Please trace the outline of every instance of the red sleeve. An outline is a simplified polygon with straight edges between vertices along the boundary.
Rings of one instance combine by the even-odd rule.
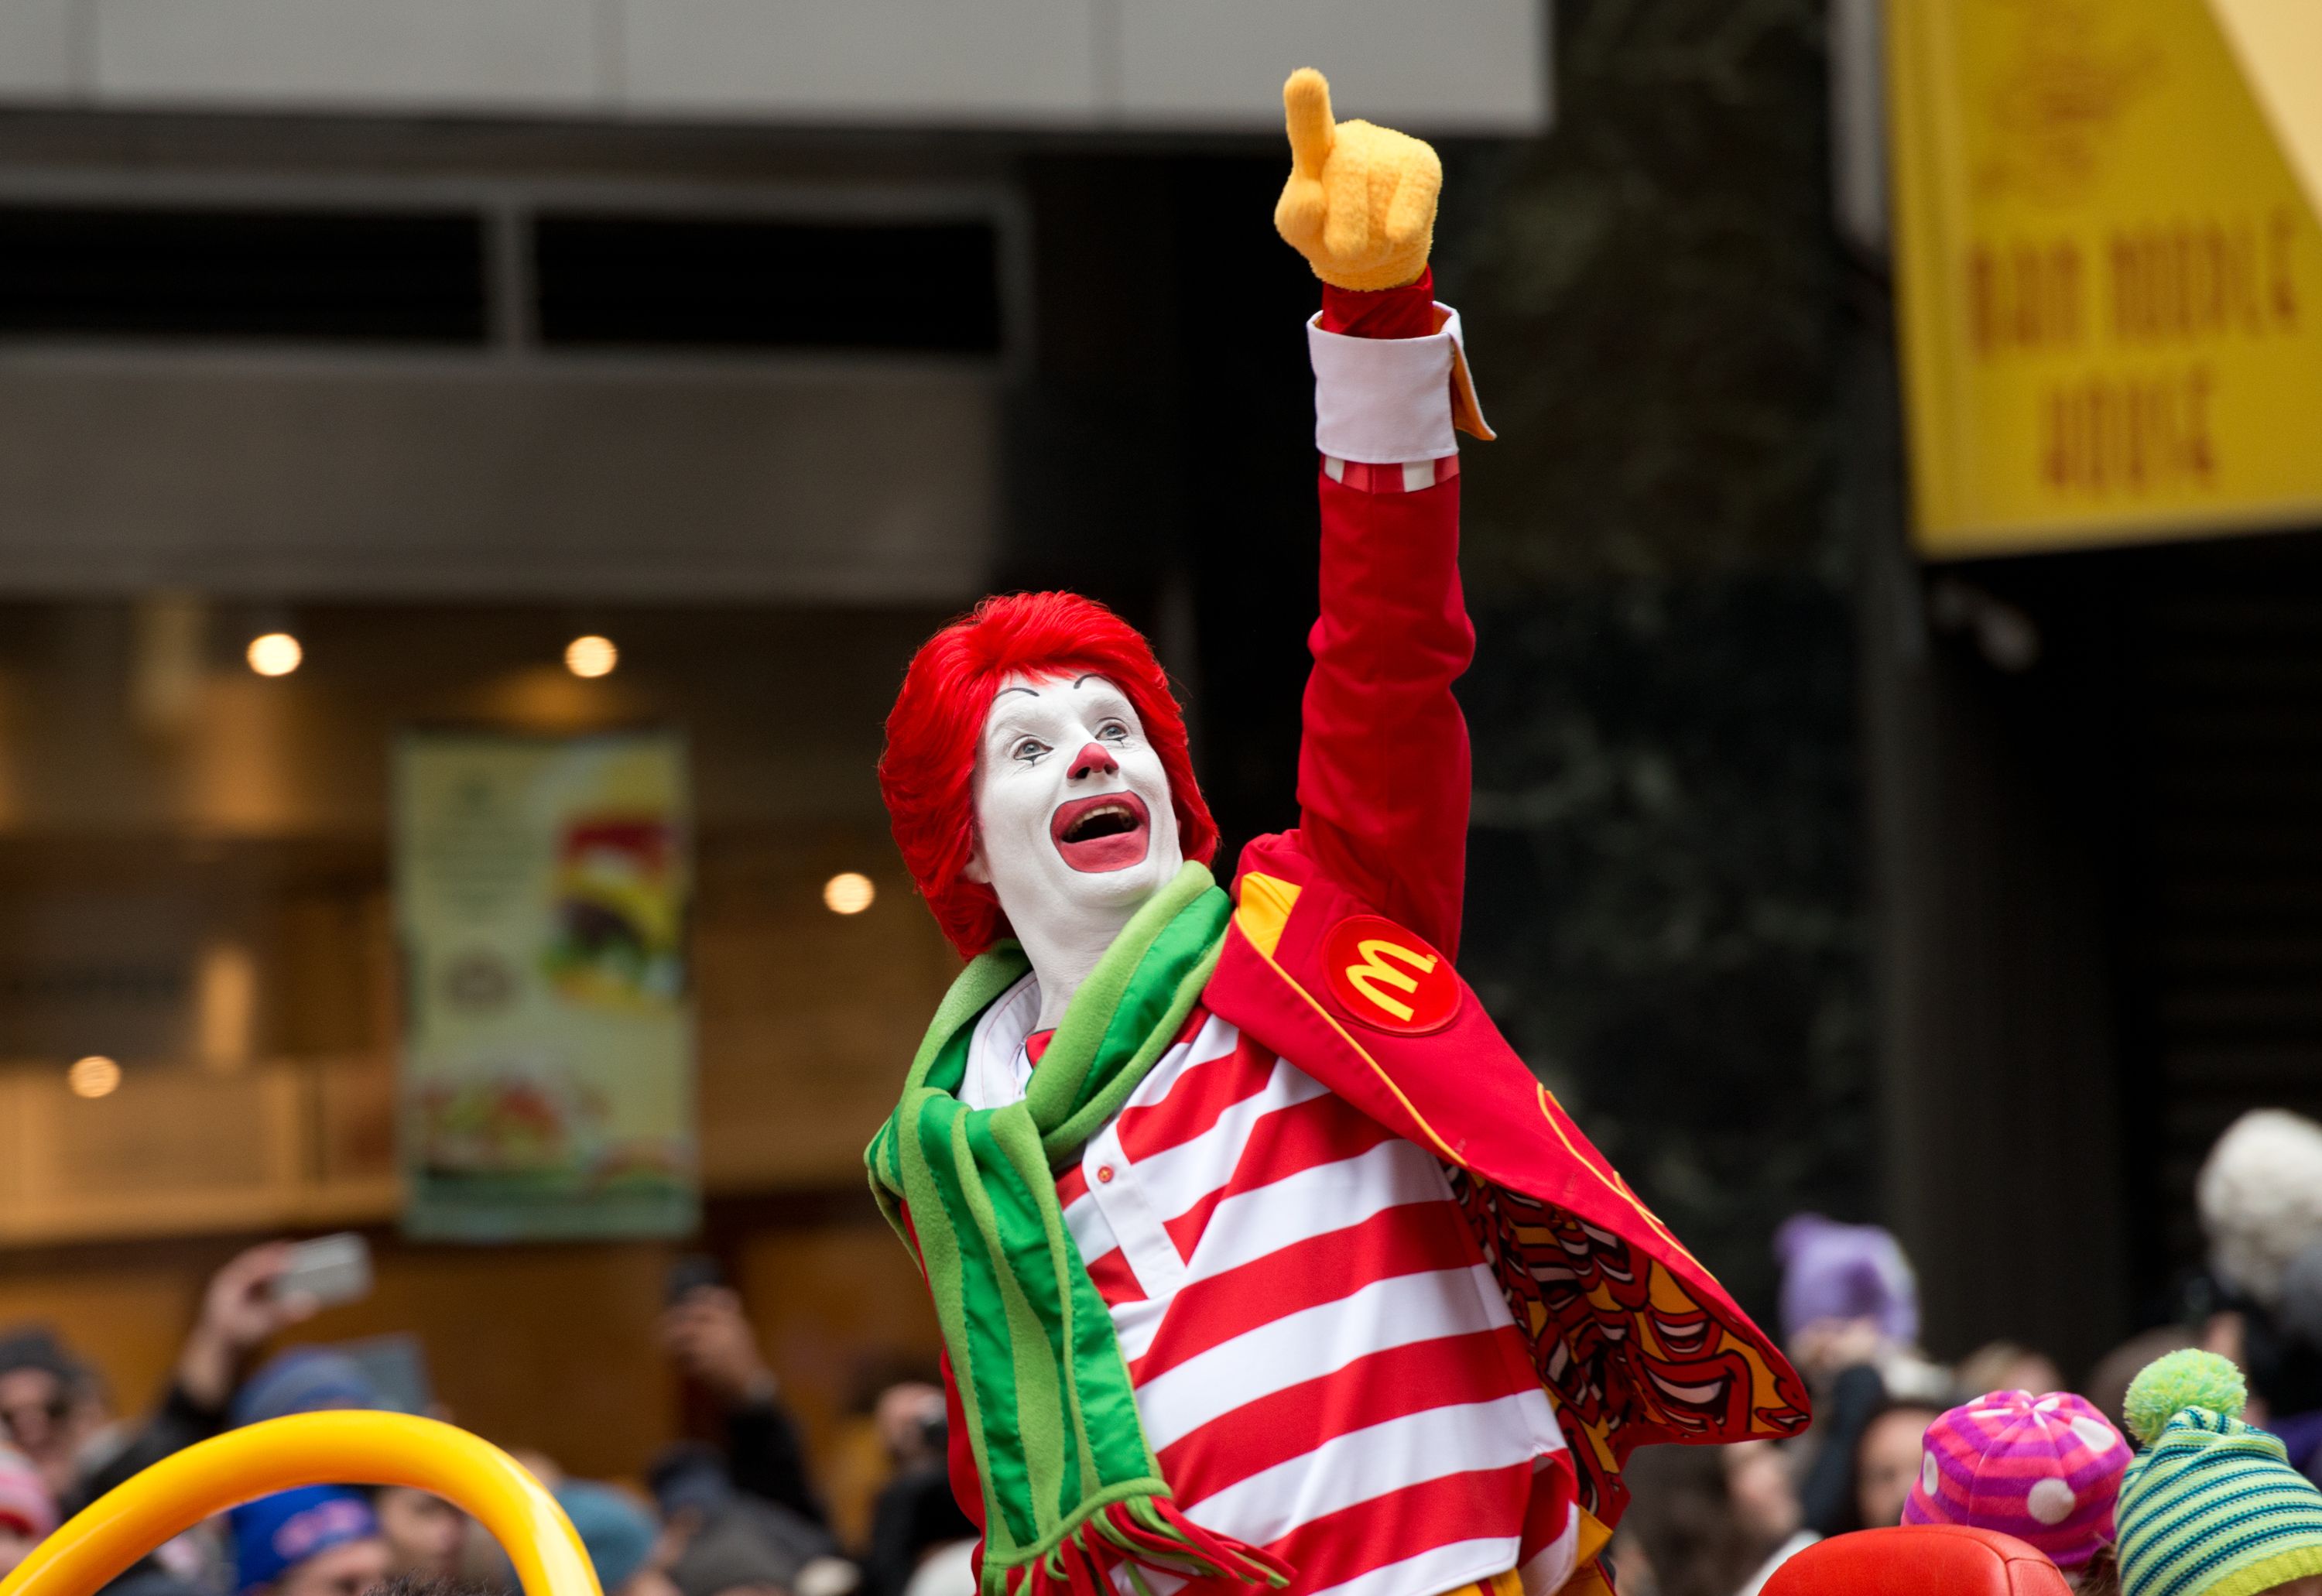
[[[1305,691],[1299,778],[1302,844],[1320,866],[1376,907],[1455,959],[1459,937],[1471,776],[1467,729],[1450,688],[1472,658],[1474,633],[1465,611],[1458,565],[1458,475],[1416,491],[1369,491],[1319,476],[1321,515],[1320,616],[1309,637],[1314,665]],[[1324,326],[1360,336],[1422,336],[1435,330],[1427,278],[1407,287],[1367,295],[1325,288]]]

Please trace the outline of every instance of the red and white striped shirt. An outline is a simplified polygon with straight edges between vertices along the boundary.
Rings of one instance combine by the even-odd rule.
[[[1132,1378],[1139,1417],[1178,1505],[1195,1523],[1278,1555],[1296,1569],[1289,1596],[1431,1596],[1516,1568],[1529,1596],[1547,1596],[1571,1573],[1576,1542],[1573,1474],[1561,1432],[1512,1316],[1433,1155],[1384,1129],[1289,1062],[1244,1040],[1234,1026],[1197,1008],[1181,1035],[1056,1185],[1071,1235],[1111,1314]],[[996,1108],[1022,1096],[1034,1063],[1024,1044],[1038,1012],[1038,987],[1028,975],[978,1022],[960,1095],[972,1108]],[[1182,1582],[1156,1580],[1164,1596]]]

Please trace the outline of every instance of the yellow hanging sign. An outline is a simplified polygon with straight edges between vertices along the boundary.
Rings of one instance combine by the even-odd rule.
[[[2322,8],[2322,0],[1890,0],[1888,43],[1901,326],[1917,544],[1928,557],[1951,558],[2156,539],[2322,521],[2322,228],[2317,223],[2308,113],[2322,59],[2284,74],[2263,50],[2270,6]],[[2244,73],[2248,51],[2269,69]],[[2282,102],[2281,83],[2307,86]]]

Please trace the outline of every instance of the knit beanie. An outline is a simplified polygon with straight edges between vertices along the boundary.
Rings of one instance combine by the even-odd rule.
[[[47,1537],[58,1526],[58,1510],[45,1482],[29,1458],[11,1446],[0,1445],[0,1527],[36,1540]]]
[[[233,1393],[229,1409],[230,1422],[236,1427],[299,1413],[340,1409],[377,1409],[386,1406],[370,1377],[355,1359],[337,1351],[317,1347],[297,1347],[285,1351],[267,1362]]]
[[[645,1564],[659,1533],[652,1518],[644,1509],[621,1491],[608,1486],[587,1481],[567,1480],[556,1486],[553,1493],[579,1536],[595,1570],[601,1592],[613,1596]]]
[[[377,1538],[381,1532],[368,1499],[361,1491],[341,1486],[309,1486],[270,1494],[234,1509],[230,1516],[236,1553],[236,1591],[245,1593],[277,1582],[288,1570],[327,1550],[354,1541]]]
[[[2091,1404],[2075,1394],[2009,1391],[1991,1393],[1943,1413],[1926,1429],[1920,1474],[1905,1502],[1903,1523],[1955,1525],[1999,1532],[2031,1544],[2065,1570],[2083,1565],[2113,1538],[2115,1502],[2132,1452],[2125,1438]]]
[[[1794,1338],[1805,1325],[1824,1319],[1872,1319],[1888,1340],[1902,1347],[1916,1344],[1919,1309],[1915,1275],[1899,1245],[1889,1232],[1879,1227],[1842,1224],[1809,1211],[1792,1216],[1777,1229],[1773,1248],[1783,1270],[1779,1303],[1784,1336]]]
[[[87,1367],[68,1351],[48,1327],[37,1324],[18,1326],[0,1332],[0,1374],[30,1368],[53,1374],[68,1387],[77,1387],[88,1378]]]
[[[2124,1596],[2249,1596],[2322,1571],[2322,1492],[2290,1466],[2282,1442],[2239,1419],[2247,1397],[2244,1382],[2232,1363],[2213,1354],[2189,1349],[2167,1354],[2146,1367],[2132,1383],[2124,1408],[2129,1429],[2144,1446],[2125,1471],[2117,1508],[2119,1561]]]
[[[2197,1200],[2213,1274],[2227,1288],[2272,1310],[2281,1303],[2285,1275],[2296,1254],[2322,1239],[2322,1125],[2284,1109],[2255,1109],[2240,1117],[2217,1140],[2205,1160],[2196,1183]]]

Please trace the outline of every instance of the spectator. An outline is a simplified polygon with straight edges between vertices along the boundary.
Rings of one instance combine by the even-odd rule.
[[[1810,1462],[1800,1493],[1806,1528],[1824,1537],[1864,1527],[1861,1484],[1869,1430],[1880,1415],[1899,1401],[1931,1418],[1950,1391],[1949,1377],[1915,1350],[1919,1324],[1915,1279],[1897,1242],[1882,1227],[1841,1224],[1810,1212],[1787,1219],[1775,1235],[1774,1249],[1783,1269],[1780,1309],[1786,1345],[1816,1395]],[[1879,1498],[1899,1512],[1906,1479]],[[1882,1436],[1881,1462],[1891,1464],[1899,1438]]]
[[[2251,1316],[2244,1327],[2244,1367],[2253,1392],[2263,1397],[2266,1410],[2265,1427],[2284,1441],[2291,1464],[2311,1480],[2322,1484],[2322,1241],[2294,1256],[2284,1272],[2281,1301],[2272,1313]]]
[[[2227,1293],[2270,1310],[2280,1305],[2290,1264],[2299,1254],[2322,1238],[2322,1125],[2281,1109],[2260,1109],[2243,1115],[2214,1144],[2197,1179],[2197,1199],[2213,1274]]]
[[[344,1487],[313,1486],[276,1493],[235,1509],[231,1517],[236,1555],[236,1588],[241,1596],[360,1596],[389,1577],[389,1552],[370,1504],[360,1491]]]
[[[0,1422],[6,1435],[38,1470],[51,1497],[62,1500],[73,1499],[78,1483],[78,1468],[80,1453],[102,1432],[107,1418],[101,1384],[93,1372],[71,1354],[45,1327],[27,1326],[0,1335]]]
[[[1623,1596],[1642,1590],[1657,1596],[1735,1596],[1759,1561],[1732,1506],[1726,1465],[1714,1448],[1659,1446],[1632,1454],[1623,1476],[1632,1495],[1614,1546],[1616,1575]]]
[[[676,1588],[660,1562],[665,1544],[650,1513],[621,1491],[590,1482],[567,1480],[555,1486],[553,1493],[588,1552],[604,1596],[676,1596]]]
[[[1925,1431],[1940,1416],[1940,1410],[1920,1402],[1895,1402],[1879,1409],[1863,1427],[1853,1456],[1851,1496],[1851,1516],[1842,1529],[1888,1527],[1902,1523],[1906,1497],[1922,1473]]]
[[[794,1596],[798,1577],[808,1564],[752,1515],[722,1512],[698,1528],[672,1564],[669,1576],[682,1596]]]
[[[462,1572],[470,1520],[465,1513],[450,1502],[429,1492],[407,1487],[389,1486],[376,1489],[371,1494],[372,1506],[390,1554],[390,1573],[420,1581],[456,1579]]]
[[[1815,1404],[1809,1466],[1800,1492],[1806,1528],[1824,1537],[1862,1528],[1856,1493],[1857,1459],[1866,1429],[1891,1401],[1876,1363],[1876,1335],[1866,1323],[1856,1322],[1850,1345],[1833,1338],[1821,1345],[1838,1367],[1822,1366],[1806,1376],[1821,1388]]]
[[[0,1578],[11,1573],[36,1546],[58,1527],[56,1504],[45,1479],[28,1456],[12,1447],[0,1446]]]
[[[387,1403],[368,1372],[354,1359],[331,1347],[292,1347],[266,1361],[235,1392],[227,1409],[231,1424],[237,1427],[315,1411],[386,1409]],[[389,1550],[391,1574],[416,1583],[458,1579],[462,1572],[470,1521],[465,1512],[436,1495],[409,1487],[384,1485],[370,1491],[370,1502]]]
[[[2084,1398],[2060,1392],[2036,1397],[2023,1389],[1989,1393],[1943,1414],[1925,1432],[1921,1473],[1910,1487],[1901,1521],[1911,1524],[1956,1524],[2008,1534],[2046,1554],[2085,1596],[2112,1588],[2116,1579],[2112,1550],[2116,1498],[2132,1451],[2122,1435]]]
[[[1958,1364],[1953,1383],[1956,1394],[1970,1399],[1987,1393],[2009,1391],[2057,1392],[2065,1383],[2061,1369],[2047,1354],[2003,1338],[1988,1343],[1969,1354]]]
[[[251,1248],[228,1262],[206,1284],[198,1318],[181,1349],[171,1382],[155,1412],[122,1445],[112,1449],[67,1500],[68,1508],[77,1507],[157,1462],[226,1427],[229,1404],[244,1359],[269,1337],[312,1315],[316,1304],[299,1296],[276,1297],[272,1283],[289,1262],[289,1244],[276,1242]]]
[[[1800,1213],[1785,1221],[1775,1236],[1774,1249],[1783,1270],[1779,1308],[1786,1345],[1795,1364],[1818,1390],[1824,1390],[1843,1369],[1867,1363],[1879,1369],[1884,1391],[1895,1398],[1933,1401],[1949,1394],[1949,1375],[1918,1354],[1919,1310],[1915,1277],[1897,1241],[1883,1227],[1841,1224],[1813,1213]]]
[[[301,1413],[348,1409],[374,1409],[384,1406],[374,1385],[360,1363],[345,1354],[326,1347],[293,1347],[268,1360],[233,1393],[227,1416],[232,1426],[239,1427]]]
[[[2144,1447],[2127,1466],[2118,1500],[2120,1576],[2124,1596],[2257,1596],[2267,1591],[2308,1596],[2322,1589],[2322,1493],[2290,1466],[2281,1441],[2241,1420],[2247,1391],[2238,1371],[2217,1354],[2188,1349],[2168,1354],[2147,1367],[2133,1382],[2125,1405],[2129,1428]]]
[[[2212,1147],[2197,1181],[2197,1199],[2209,1255],[2210,1296],[2199,1344],[2238,1363],[2248,1380],[2248,1416],[2285,1440],[2292,1464],[2312,1478],[2322,1478],[2322,1125],[2281,1109],[2249,1112],[2235,1122]]]
[[[1821,1537],[1803,1525],[1803,1510],[1796,1487],[1791,1456],[1773,1442],[1760,1440],[1723,1447],[1729,1506],[1747,1546],[1762,1555],[1754,1573],[1739,1587],[1739,1596],[1756,1596],[1780,1564]]]
[[[945,1399],[941,1387],[925,1382],[907,1381],[891,1385],[879,1395],[873,1418],[895,1472],[875,1500],[864,1573],[868,1596],[902,1596],[930,1554],[964,1542],[974,1543],[978,1532],[952,1493],[946,1462],[947,1434]]]
[[[1792,1350],[1812,1354],[1811,1337],[1866,1320],[1888,1345],[1915,1345],[1919,1329],[1915,1279],[1906,1256],[1890,1233],[1878,1227],[1844,1225],[1811,1212],[1794,1215],[1777,1232],[1773,1246],[1783,1269],[1779,1307],[1784,1335]]]
[[[2144,1330],[2104,1355],[2082,1382],[2082,1393],[2107,1421],[2122,1425],[2125,1400],[2131,1382],[2144,1367],[2168,1353],[2193,1345],[2197,1340],[2192,1332],[2177,1325]]]
[[[686,1596],[717,1596],[700,1587],[736,1564],[776,1568],[780,1575],[770,1582],[792,1596],[835,1596],[860,1582],[855,1569],[838,1558],[836,1545],[827,1529],[791,1509],[738,1491],[713,1451],[687,1444],[666,1450],[648,1473],[657,1505],[682,1547],[668,1572]]]
[[[665,1310],[659,1327],[663,1345],[680,1369],[719,1402],[724,1418],[727,1473],[737,1489],[797,1514],[818,1526],[826,1522],[825,1510],[811,1485],[797,1425],[779,1401],[779,1382],[763,1360],[736,1292],[723,1285],[701,1284],[690,1289]]]

